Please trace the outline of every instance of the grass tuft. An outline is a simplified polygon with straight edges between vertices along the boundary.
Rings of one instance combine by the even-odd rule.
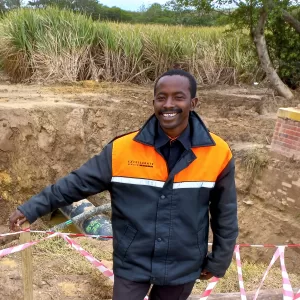
[[[269,157],[267,152],[264,149],[254,148],[243,153],[243,158],[241,159],[241,163],[242,167],[244,167],[250,178],[254,179],[255,178],[259,177],[259,176],[264,168],[268,165],[268,161]]]

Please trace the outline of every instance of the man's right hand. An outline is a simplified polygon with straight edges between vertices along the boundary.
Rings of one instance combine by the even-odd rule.
[[[11,215],[9,219],[9,224],[10,230],[15,231],[19,231],[21,229],[20,226],[21,225],[26,221],[28,220],[26,218],[17,208]]]

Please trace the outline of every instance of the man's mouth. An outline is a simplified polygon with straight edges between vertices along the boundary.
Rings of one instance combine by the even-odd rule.
[[[162,113],[162,116],[165,118],[173,118],[174,117],[179,113],[175,112],[173,113]]]
[[[175,109],[177,110],[167,111],[161,111],[160,114],[163,118],[169,120],[175,118],[178,114],[182,112],[182,110],[180,109]]]

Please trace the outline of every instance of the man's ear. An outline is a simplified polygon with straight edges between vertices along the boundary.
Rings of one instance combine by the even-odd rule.
[[[194,110],[196,107],[198,102],[198,98],[196,97],[192,99],[191,102],[191,109],[189,110],[193,111],[194,111]]]

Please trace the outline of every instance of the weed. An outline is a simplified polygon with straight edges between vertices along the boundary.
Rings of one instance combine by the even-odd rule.
[[[268,155],[264,149],[256,148],[251,149],[246,151],[243,151],[242,155],[241,164],[245,169],[248,174],[249,178],[252,180],[259,177],[263,169],[267,166],[268,162]]]

